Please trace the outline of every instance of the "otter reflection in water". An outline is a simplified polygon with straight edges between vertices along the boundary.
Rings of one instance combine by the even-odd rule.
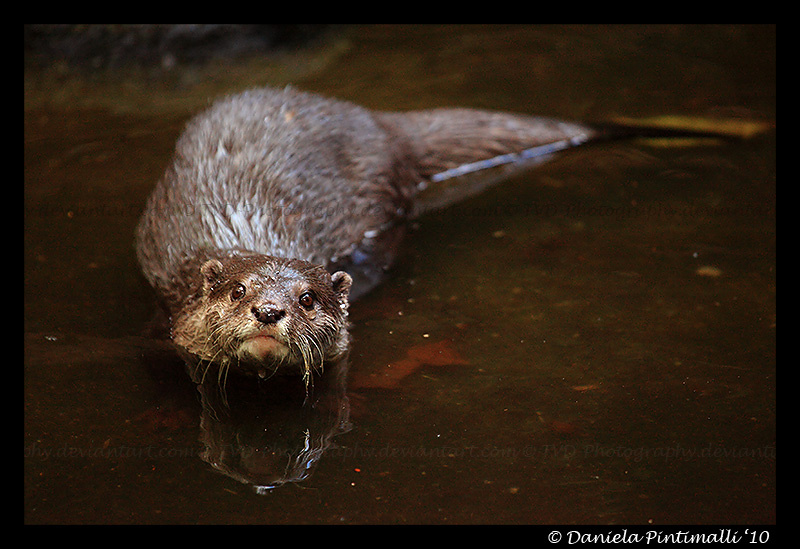
[[[349,404],[345,389],[347,362],[338,361],[327,365],[323,376],[318,377],[313,387],[307,391],[289,376],[279,376],[267,383],[254,384],[242,376],[232,376],[223,388],[214,376],[192,376],[197,385],[201,399],[200,442],[204,445],[201,458],[221,473],[250,486],[259,494],[287,483],[302,481],[309,477],[336,436],[350,430]],[[199,371],[189,367],[190,374]]]

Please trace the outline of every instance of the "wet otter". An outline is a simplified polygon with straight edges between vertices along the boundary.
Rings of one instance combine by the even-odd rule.
[[[405,113],[374,112],[350,103],[294,90],[256,89],[224,98],[190,121],[177,143],[174,158],[148,201],[136,235],[137,255],[146,278],[157,291],[170,316],[172,341],[193,357],[265,376],[278,369],[300,372],[307,378],[312,370],[347,353],[347,301],[373,287],[392,260],[408,219],[428,206],[451,202],[465,193],[465,187],[447,188],[451,176],[505,162],[522,164],[564,149],[606,137],[610,132],[587,125],[544,118],[466,109],[438,109]]]

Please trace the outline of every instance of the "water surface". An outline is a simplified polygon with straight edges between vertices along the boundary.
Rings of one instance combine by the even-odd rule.
[[[423,27],[355,27],[298,53],[176,70],[158,75],[135,70],[83,75],[28,70],[25,81],[24,514],[27,523],[585,523],[618,524],[770,523],[776,521],[776,325],[775,136],[715,147],[657,148],[636,142],[580,150],[416,223],[398,266],[384,285],[352,307],[354,345],[350,376],[350,430],[337,436],[309,478],[260,494],[201,460],[204,407],[178,359],[143,336],[156,305],[137,268],[132,243],[136,220],[188,117],[220,94],[256,85],[292,85],[387,110],[459,105],[580,119],[673,114],[775,119],[775,27]],[[411,365],[408,375],[386,388],[364,382],[400,364]],[[424,351],[443,348],[455,358],[438,362]]]

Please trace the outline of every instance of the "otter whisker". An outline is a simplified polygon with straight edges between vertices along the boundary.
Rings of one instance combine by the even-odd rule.
[[[221,364],[218,369],[217,383],[219,388],[222,399],[223,404],[227,407],[228,406],[226,386],[227,380],[227,373],[229,369],[229,363],[225,364]]]

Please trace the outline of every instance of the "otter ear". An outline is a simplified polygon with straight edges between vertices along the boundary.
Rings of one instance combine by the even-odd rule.
[[[352,279],[350,275],[343,271],[338,271],[331,275],[332,287],[334,293],[342,308],[347,308],[348,304],[348,296],[352,283]]]
[[[223,266],[221,262],[215,259],[212,259],[207,261],[201,266],[200,271],[203,278],[203,288],[207,293],[214,285],[220,281],[222,276]]]

